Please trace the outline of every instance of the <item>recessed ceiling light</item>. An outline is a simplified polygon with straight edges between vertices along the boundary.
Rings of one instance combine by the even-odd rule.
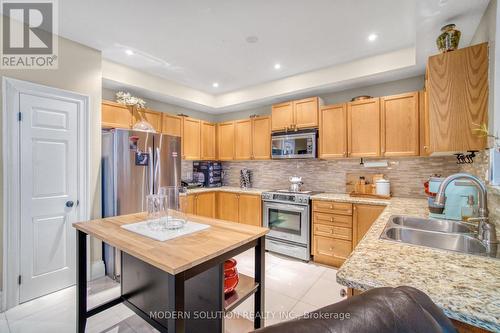
[[[124,51],[126,52],[125,53],[130,56],[130,55],[134,55],[134,52],[132,50],[128,49]]]
[[[376,40],[378,37],[378,35],[374,33],[373,33],[368,36],[368,40],[372,42]]]
[[[281,68],[281,64],[277,63],[274,65],[274,69],[278,70],[279,69]]]
[[[249,43],[257,43],[258,41],[258,37],[256,36],[250,36],[246,37],[246,42]]]
[[[215,88],[218,88],[219,86],[220,85],[216,82],[215,82],[211,85]]]

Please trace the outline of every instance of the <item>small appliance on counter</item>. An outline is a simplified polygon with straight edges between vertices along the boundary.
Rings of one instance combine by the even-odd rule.
[[[430,217],[443,219],[460,220],[466,219],[474,215],[467,216],[474,213],[478,198],[478,190],[472,182],[465,180],[456,180],[447,187],[445,194],[446,200],[444,210],[442,207],[438,207],[434,202],[435,197],[444,178],[437,175],[435,175],[430,177],[428,181],[424,185],[425,191],[428,197]]]
[[[218,161],[194,161],[193,164],[193,172],[203,174],[204,178],[203,182],[203,186],[211,188],[216,187],[222,187],[222,164]]]
[[[183,188],[189,189],[203,187],[205,182],[205,178],[203,173],[193,172],[187,172],[185,176],[182,177],[181,182]]]

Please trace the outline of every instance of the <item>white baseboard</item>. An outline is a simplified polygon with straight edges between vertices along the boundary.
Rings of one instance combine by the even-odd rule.
[[[105,268],[104,261],[102,260],[98,260],[91,263],[91,267],[90,272],[91,270],[90,280],[93,280],[105,276]]]

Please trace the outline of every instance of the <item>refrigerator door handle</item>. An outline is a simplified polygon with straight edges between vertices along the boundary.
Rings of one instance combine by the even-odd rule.
[[[153,152],[151,147],[148,147],[149,159],[149,170],[148,191],[150,195],[153,194],[153,180],[154,176],[153,165]]]
[[[161,168],[160,151],[159,147],[156,147],[155,167],[155,173],[154,177],[155,183],[156,188],[155,193],[159,193],[160,186],[160,182],[161,174],[160,176]]]

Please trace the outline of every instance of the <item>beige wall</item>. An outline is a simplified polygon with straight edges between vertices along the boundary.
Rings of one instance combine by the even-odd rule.
[[[8,77],[72,91],[90,96],[90,123],[91,175],[90,179],[91,213],[93,217],[99,217],[101,213],[100,202],[100,178],[99,174],[100,156],[100,111],[102,79],[101,58],[101,52],[63,38],[59,38],[59,68],[56,70],[0,70],[0,75]],[[101,249],[99,243],[92,241],[92,258],[99,258]],[[0,272],[2,268],[3,235],[0,239]],[[0,183],[3,189],[2,170],[0,170]],[[0,229],[3,233],[3,217],[0,223]],[[3,216],[3,207],[0,206],[0,212]],[[0,205],[4,202],[0,200]],[[2,276],[0,273],[0,280]]]

